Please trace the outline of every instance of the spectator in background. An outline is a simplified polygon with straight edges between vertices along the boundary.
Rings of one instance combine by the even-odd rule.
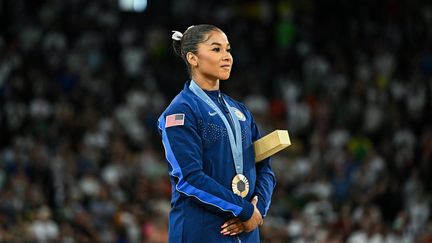
[[[60,234],[59,233],[59,227],[56,222],[52,220],[52,217],[50,208],[46,206],[42,206],[42,207],[38,209],[35,220],[29,224],[29,230],[30,238],[38,242],[53,242],[59,239]]]
[[[30,238],[29,226],[35,221],[40,208],[47,207],[51,210],[51,219],[58,227],[58,242],[91,242],[135,241],[144,242],[167,241],[167,221],[171,189],[163,150],[155,124],[159,115],[187,78],[182,66],[170,54],[168,33],[172,26],[187,26],[196,21],[216,23],[229,33],[231,42],[236,43],[232,52],[237,61],[229,81],[221,88],[239,101],[257,106],[256,122],[265,133],[277,129],[288,129],[293,143],[289,150],[275,156],[272,163],[278,183],[265,223],[260,229],[262,242],[313,242],[346,241],[367,231],[361,224],[361,207],[375,207],[381,214],[374,231],[388,242],[430,242],[432,233],[431,206],[432,125],[431,4],[427,1],[248,1],[227,1],[169,0],[149,1],[147,11],[138,14],[120,11],[116,0],[30,1],[0,0],[0,241],[17,242]],[[319,206],[328,204],[332,207],[325,206],[326,220],[316,220]],[[325,194],[315,192],[323,187]]]

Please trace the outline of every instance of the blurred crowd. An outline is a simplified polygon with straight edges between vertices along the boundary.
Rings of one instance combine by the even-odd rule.
[[[273,158],[272,165],[278,180],[270,211],[261,230],[262,242],[385,243],[432,242],[432,214],[431,209],[432,167],[432,4],[426,1],[368,0],[339,1],[287,0],[228,1],[168,0],[148,1],[148,8],[144,13],[120,12],[117,0],[86,1],[82,0],[2,0],[0,8],[0,242],[166,242],[171,185],[156,122],[159,115],[188,78],[186,68],[171,50],[171,30],[183,31],[192,24],[207,23],[216,25],[226,32],[233,48],[234,68],[230,79],[222,83],[222,90],[245,103],[252,111],[263,134],[279,129],[288,129],[293,145]]]

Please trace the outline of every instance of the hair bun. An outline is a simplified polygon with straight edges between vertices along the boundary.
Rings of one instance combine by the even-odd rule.
[[[181,41],[181,40],[183,36],[183,34],[181,32],[177,31],[171,31],[173,32],[172,37],[173,40],[177,41]]]

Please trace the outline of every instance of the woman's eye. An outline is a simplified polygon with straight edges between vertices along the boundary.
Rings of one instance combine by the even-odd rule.
[[[220,48],[214,48],[213,51],[218,52],[220,51]]]
[[[229,53],[233,50],[230,48],[226,50],[228,51],[226,52],[230,52]]]

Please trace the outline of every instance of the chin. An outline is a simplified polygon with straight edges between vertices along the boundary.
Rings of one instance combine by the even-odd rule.
[[[221,80],[226,80],[230,77],[229,73],[228,75],[223,75],[218,78]]]

